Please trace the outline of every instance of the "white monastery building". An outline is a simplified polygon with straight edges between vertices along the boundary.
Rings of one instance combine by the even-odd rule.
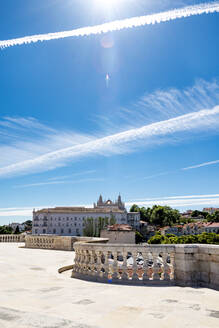
[[[140,213],[136,212],[127,212],[125,205],[122,201],[119,194],[117,201],[113,202],[109,199],[107,201],[103,201],[101,194],[99,200],[94,204],[93,208],[79,207],[59,207],[42,209],[37,211],[33,210],[33,221],[32,234],[36,235],[43,234],[51,234],[69,236],[83,236],[83,232],[85,225],[86,219],[91,218],[96,219],[100,217],[107,218],[114,218],[117,224],[128,224],[135,229],[138,229],[140,225]]]

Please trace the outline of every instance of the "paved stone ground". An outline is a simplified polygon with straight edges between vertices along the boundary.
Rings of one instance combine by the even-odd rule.
[[[136,287],[101,284],[82,281],[70,278],[70,271],[62,274],[57,273],[58,268],[73,263],[73,252],[54,251],[19,248],[20,244],[14,244],[0,243],[0,328],[126,328],[141,327],[196,328],[219,327],[219,292],[203,288],[198,289],[174,287]]]

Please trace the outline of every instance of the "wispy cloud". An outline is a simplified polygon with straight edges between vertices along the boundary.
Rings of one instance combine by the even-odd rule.
[[[209,206],[219,206],[219,194],[215,194],[209,195],[195,195],[177,196],[171,197],[151,198],[139,199],[130,201],[125,204],[130,207],[132,204],[136,204],[139,206],[152,207],[150,206],[156,205],[169,206],[178,208],[189,207],[204,206],[202,207]]]
[[[32,216],[32,214],[33,208],[20,208],[10,209],[6,209],[2,208],[4,209],[0,209],[0,217],[7,217],[7,218],[11,217],[13,218],[18,216],[19,217],[27,217],[31,218]]]
[[[17,185],[13,187],[16,188],[20,188],[35,187],[39,187],[49,185],[70,184],[79,184],[83,183],[98,182],[103,182],[106,180],[103,178],[85,178],[83,179],[75,180],[71,181],[67,180],[47,181],[35,183],[21,185]]]
[[[0,167],[0,176],[4,176],[21,173],[36,172],[42,171],[65,165],[71,160],[93,155],[100,155],[104,156],[116,153],[121,153],[135,150],[138,145],[150,146],[153,144],[159,144],[166,141],[164,137],[170,137],[179,133],[192,131],[193,133],[198,131],[215,129],[219,127],[219,106],[216,106],[211,109],[204,109],[196,112],[190,113],[166,120],[146,125],[140,128],[131,129],[126,131],[89,141],[53,151],[30,159],[6,166]]]
[[[38,157],[40,155],[67,147],[90,141],[95,137],[70,131],[59,127],[58,129],[52,128],[46,124],[44,124],[33,118],[20,118],[6,117],[1,119],[0,120],[0,153],[5,155],[1,157],[0,166],[1,167],[7,166],[14,163],[23,161]]]
[[[194,85],[180,90],[175,88],[158,89],[151,93],[146,93],[132,104],[125,107],[116,108],[113,115],[111,109],[109,111],[95,117],[95,123],[99,121],[99,127],[100,129],[104,127],[104,131],[115,132],[119,130],[122,131],[133,128],[163,120],[165,120],[189,113],[195,112],[205,108],[212,108],[219,104],[219,80],[207,81],[198,78]]]
[[[215,161],[204,162],[204,163],[199,164],[183,168],[181,169],[183,170],[187,170],[194,169],[206,166],[212,165],[219,164],[219,160],[215,160]]]
[[[32,215],[33,209],[38,210],[42,209],[43,208],[49,208],[57,206],[59,206],[60,205],[54,204],[53,205],[49,204],[51,205],[47,205],[37,206],[33,205],[32,207],[26,207],[8,208],[0,208],[0,217],[9,219],[11,217],[14,222],[14,220],[15,218],[19,217],[21,218],[17,220],[19,221],[22,221],[22,217],[24,219],[28,218],[31,219],[32,217]],[[73,204],[67,204],[66,207],[73,206],[80,207],[78,206],[85,207],[92,207],[92,205],[90,204],[77,204],[71,205]],[[65,206],[62,204],[61,204],[60,206]]]
[[[181,209],[188,207],[194,208],[199,207],[219,206],[219,194],[207,194],[205,195],[191,195],[175,196],[156,198],[150,198],[136,199],[130,200],[125,203],[128,208],[135,203],[140,206],[150,207],[154,205],[164,205],[170,206]],[[38,206],[34,205],[31,207],[26,207],[0,208],[0,217],[10,218],[10,217],[14,219],[15,217],[26,218],[32,218],[32,212],[34,208],[37,210],[44,208],[48,208],[56,206],[60,206],[56,204],[51,204],[49,205],[44,205]],[[79,206],[92,207],[92,204],[70,204],[72,205],[67,204],[66,206]],[[63,207],[63,204],[59,205]]]
[[[155,174],[148,176],[142,178],[145,180],[151,179],[161,176],[167,175],[172,172],[162,172],[160,173]]]
[[[0,41],[0,47],[3,48],[17,45],[28,44],[32,42],[45,41],[56,39],[60,39],[70,37],[77,37],[93,35],[103,33],[142,26],[183,18],[195,15],[207,14],[217,12],[219,12],[219,1],[213,1],[215,2],[203,3],[178,9],[175,9],[167,11],[154,14],[136,17],[110,22],[103,24],[99,25],[80,28],[61,32],[44,34],[28,36],[9,40]]]

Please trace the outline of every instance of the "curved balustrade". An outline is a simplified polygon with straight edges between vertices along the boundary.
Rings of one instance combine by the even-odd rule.
[[[152,284],[165,285],[170,285],[174,283],[174,260],[175,250],[174,246],[168,245],[151,245],[143,246],[127,244],[126,245],[104,244],[91,244],[78,242],[74,244],[75,254],[75,262],[72,273],[72,277],[82,279],[101,282],[108,282],[124,284],[139,284],[148,285]]]
[[[28,236],[26,239],[25,247],[28,248],[32,248],[49,249],[55,249],[55,240],[56,236]]]
[[[23,235],[14,235],[10,234],[12,235],[0,235],[0,242],[7,242],[9,243],[16,242],[14,243],[23,242],[25,241],[25,236]]]

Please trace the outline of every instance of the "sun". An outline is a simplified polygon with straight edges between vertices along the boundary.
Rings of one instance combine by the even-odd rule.
[[[108,8],[106,9],[111,9],[116,6],[119,6],[123,0],[95,0],[95,1],[99,7]]]

